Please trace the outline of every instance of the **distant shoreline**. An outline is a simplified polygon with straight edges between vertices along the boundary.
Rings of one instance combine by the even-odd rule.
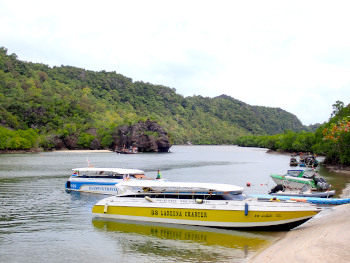
[[[339,165],[327,165],[323,164],[324,167],[331,172],[337,173],[341,173],[345,174],[350,175],[350,168],[349,166]]]
[[[87,150],[89,149],[81,150],[70,150],[66,149],[58,150],[47,150],[47,151],[40,149],[33,149],[29,150],[2,150],[1,149],[0,154],[11,154],[32,153],[52,152],[73,153],[79,153],[98,152],[102,153],[113,152],[112,150]]]
[[[350,175],[350,166],[342,165],[341,164],[337,165],[332,165],[321,163],[328,171],[336,173],[341,173],[345,174]],[[290,156],[294,153],[292,153],[283,151],[275,151],[268,149],[266,153],[273,154],[291,155]],[[319,157],[323,157],[324,159],[324,156],[316,156]],[[308,153],[302,153],[306,155]]]
[[[111,150],[54,150],[51,152],[69,153],[67,152],[72,153],[89,153],[93,152],[104,153],[109,153],[114,151]]]

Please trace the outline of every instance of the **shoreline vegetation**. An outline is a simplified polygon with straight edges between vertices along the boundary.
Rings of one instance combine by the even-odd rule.
[[[346,165],[339,164],[335,165],[329,164],[325,164],[321,162],[321,163],[328,171],[336,173],[340,173],[349,174],[350,176],[350,166]],[[267,153],[272,154],[280,154],[292,156],[290,155],[294,154],[295,156],[295,153],[293,153],[282,151],[276,151],[268,149],[267,152]],[[310,153],[308,153],[303,153],[303,155],[306,155]],[[325,156],[317,156],[320,157],[325,158]]]
[[[324,165],[336,165],[340,167],[343,165],[350,166],[350,104],[345,107],[343,102],[337,101],[333,106],[333,110],[330,120],[319,126],[315,132],[310,132],[302,131],[298,132],[290,130],[285,130],[282,134],[268,135],[248,135],[240,137],[236,139],[236,144],[240,146],[267,148],[273,151],[283,152],[287,152],[291,154],[300,152],[311,153],[320,156],[325,156]]]

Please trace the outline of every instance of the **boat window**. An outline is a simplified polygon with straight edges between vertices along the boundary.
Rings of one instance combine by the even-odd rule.
[[[304,171],[302,170],[289,170],[288,169],[287,174],[293,176],[293,177],[297,177]]]
[[[124,178],[123,175],[110,174],[100,175],[86,174],[82,174],[84,175],[79,175],[79,177],[84,178],[107,178],[118,179],[122,179]],[[133,178],[135,177],[130,177]]]
[[[130,195],[120,196],[123,197],[129,197],[144,198],[145,196],[149,196],[150,198],[161,199],[165,198],[168,199],[182,199],[189,200],[193,199],[212,200],[243,200],[247,198],[247,197],[241,194],[235,194],[215,195],[187,195],[181,194],[177,195],[171,194],[165,194],[145,193],[141,193],[139,194],[134,195]]]
[[[243,194],[228,194],[226,195],[222,195],[222,198],[225,200],[243,200],[247,198],[248,197],[241,195]]]
[[[310,172],[306,171],[304,172],[302,177],[305,178],[314,178],[315,176],[314,172]]]

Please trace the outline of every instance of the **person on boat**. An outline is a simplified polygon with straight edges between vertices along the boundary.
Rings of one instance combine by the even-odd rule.
[[[270,199],[270,201],[274,202],[278,201],[276,202],[281,201],[275,197],[274,197]]]
[[[156,179],[161,179],[161,174],[159,170],[158,169],[158,173]]]

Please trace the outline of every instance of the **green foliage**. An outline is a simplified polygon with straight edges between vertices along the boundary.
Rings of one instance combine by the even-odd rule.
[[[341,101],[337,101],[333,106],[335,110],[333,111],[332,116],[329,122],[323,126],[319,128],[318,133],[319,138],[318,142],[314,147],[314,149],[323,154],[326,155],[325,163],[336,164],[341,164],[350,165],[350,103],[346,108]]]
[[[326,156],[325,163],[350,165],[350,104],[345,107],[341,101],[337,101],[333,106],[334,110],[331,115],[329,122],[319,126],[315,132],[308,132],[302,131],[300,132],[286,131],[282,134],[269,136],[244,136],[237,139],[236,143],[241,146],[254,147],[262,147],[277,151],[298,152],[313,152],[317,154]]]
[[[7,129],[3,127],[0,127],[0,150],[27,150],[38,147],[38,143],[39,135],[33,129],[23,130],[14,131]]]
[[[306,129],[295,116],[279,108],[274,108],[251,106],[228,96],[223,95],[213,98],[199,96],[187,97],[177,94],[175,89],[159,85],[155,85],[139,81],[134,82],[129,78],[115,72],[108,72],[104,71],[96,72],[68,66],[55,67],[51,68],[47,65],[20,61],[15,54],[7,55],[7,48],[0,48],[0,120],[1,126],[14,130],[35,130],[39,136],[34,144],[30,141],[32,147],[41,147],[46,149],[57,148],[92,148],[96,149],[112,147],[117,135],[116,130],[118,126],[134,124],[141,120],[151,119],[156,121],[168,131],[172,144],[181,144],[189,142],[196,144],[233,144],[238,137],[249,134],[261,135],[282,133],[286,130],[300,131]],[[19,138],[11,137],[11,148],[27,148],[30,144],[18,138],[29,139],[19,135]]]
[[[159,137],[159,136],[158,132],[146,131],[142,132],[147,136],[154,137],[152,138],[158,139]]]
[[[78,144],[80,147],[81,148],[90,148],[90,146],[93,140],[94,140],[94,136],[86,133],[84,132],[82,132],[79,137],[78,140]]]

